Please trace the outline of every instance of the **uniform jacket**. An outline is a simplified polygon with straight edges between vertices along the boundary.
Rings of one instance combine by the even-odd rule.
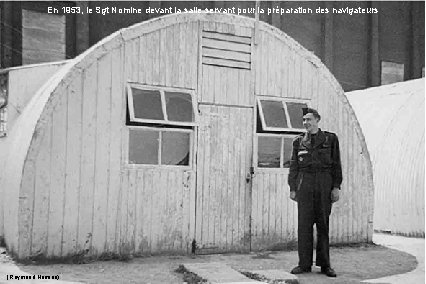
[[[293,149],[290,163],[290,167],[288,181],[290,187],[290,191],[297,191],[298,187],[297,182],[299,173],[304,172],[329,172],[332,177],[332,186],[339,188],[342,182],[342,173],[340,156],[339,143],[337,135],[331,132],[323,131],[320,128],[316,135],[315,144],[311,146],[311,137],[310,133],[307,133],[299,135],[293,140]]]

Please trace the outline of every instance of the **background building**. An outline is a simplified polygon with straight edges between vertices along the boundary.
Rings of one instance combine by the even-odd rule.
[[[258,5],[265,13],[259,13],[259,19],[279,28],[320,58],[335,76],[346,91],[353,90],[421,77],[425,59],[424,55],[425,13],[424,2],[405,1],[349,2],[301,2],[259,1]],[[72,58],[114,31],[165,14],[156,12],[169,12],[169,7],[180,9],[225,9],[232,8],[244,10],[242,14],[251,17],[256,17],[251,9],[256,7],[256,1],[184,1],[180,2],[168,1],[70,1],[58,2],[41,1],[31,2],[6,1],[0,3],[1,13],[1,50],[0,63],[2,68],[32,63],[46,62]],[[300,9],[304,11],[311,9],[312,13],[288,13],[281,15],[277,13],[268,13],[268,9]],[[370,11],[377,9],[378,13],[366,13],[360,14],[336,13],[347,8],[361,8]],[[111,13],[114,6],[117,10],[126,8],[142,9],[143,13]],[[158,9],[151,13],[145,13],[147,8]],[[72,7],[78,7],[82,13],[71,13],[79,10]],[[87,9],[92,9],[92,13],[87,13]]]

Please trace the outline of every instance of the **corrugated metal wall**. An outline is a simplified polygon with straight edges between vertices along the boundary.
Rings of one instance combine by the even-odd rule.
[[[417,236],[424,237],[425,211],[424,212],[425,170],[424,123],[425,79],[410,81],[352,92],[346,94],[353,107],[360,122],[371,154],[373,166],[375,189],[374,229],[411,236]]]

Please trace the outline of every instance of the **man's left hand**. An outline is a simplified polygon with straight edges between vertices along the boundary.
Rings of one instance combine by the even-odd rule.
[[[339,188],[335,187],[331,192],[331,202],[333,203],[338,201],[339,199],[339,190],[340,192]]]

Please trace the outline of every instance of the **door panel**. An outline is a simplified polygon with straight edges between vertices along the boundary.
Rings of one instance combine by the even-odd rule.
[[[245,179],[251,166],[252,158],[253,108],[247,108],[205,105],[200,105],[200,126],[198,134],[197,175],[196,222],[196,240],[199,253],[211,253],[237,251],[250,251],[250,225],[251,203],[250,195],[251,181]]]

